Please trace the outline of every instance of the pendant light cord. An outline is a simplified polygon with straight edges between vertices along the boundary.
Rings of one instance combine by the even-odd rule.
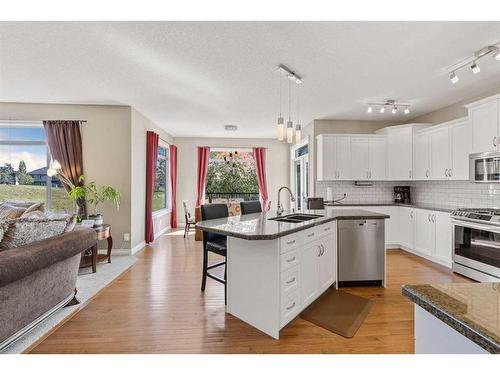
[[[289,121],[291,121],[291,82],[289,79]]]

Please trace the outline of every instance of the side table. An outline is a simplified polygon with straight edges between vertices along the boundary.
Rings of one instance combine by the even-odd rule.
[[[96,266],[98,261],[99,262],[107,260],[108,263],[111,263],[111,254],[113,243],[111,232],[111,226],[107,223],[97,227],[93,227],[96,233],[96,239],[99,241],[103,240],[107,240],[107,254],[98,254],[98,250],[97,246],[91,248],[83,252],[81,257],[80,268],[88,267],[92,266],[93,273],[97,272],[96,271]]]

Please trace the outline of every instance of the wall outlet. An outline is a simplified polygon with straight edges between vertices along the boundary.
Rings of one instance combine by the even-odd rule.
[[[130,241],[130,234],[128,233],[124,233],[123,236],[124,241]]]

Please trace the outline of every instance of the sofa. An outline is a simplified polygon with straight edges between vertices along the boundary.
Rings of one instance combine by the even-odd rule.
[[[82,252],[97,245],[94,230],[81,227],[55,236],[20,246],[0,251],[0,351],[49,316],[72,301],[76,293],[76,283],[80,260]]]

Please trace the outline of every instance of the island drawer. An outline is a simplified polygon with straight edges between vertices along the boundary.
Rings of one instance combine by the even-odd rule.
[[[299,255],[297,250],[293,250],[289,252],[281,255],[281,270],[282,272],[287,270],[299,264]]]
[[[301,294],[297,291],[288,295],[281,300],[281,313],[280,322],[281,322],[280,326],[282,327],[292,320],[299,313],[300,309],[300,305],[299,294]]]
[[[280,253],[283,254],[291,250],[300,244],[301,240],[303,236],[302,232],[297,232],[299,233],[292,234],[284,237],[280,239]]]
[[[281,273],[281,296],[285,296],[293,292],[298,289],[299,285],[299,272],[300,266],[296,266],[286,271]]]

